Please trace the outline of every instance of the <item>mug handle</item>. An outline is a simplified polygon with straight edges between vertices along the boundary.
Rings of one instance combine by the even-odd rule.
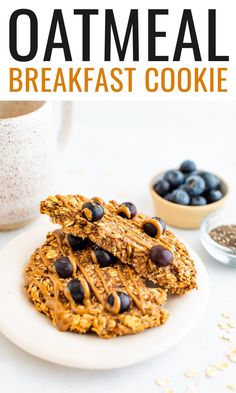
[[[58,136],[58,148],[60,152],[62,152],[66,146],[67,144],[72,131],[73,117],[74,112],[73,107],[73,102],[71,101],[64,101],[61,103],[62,107],[61,118]]]

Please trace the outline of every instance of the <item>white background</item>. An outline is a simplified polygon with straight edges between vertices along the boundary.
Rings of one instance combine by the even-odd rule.
[[[164,169],[178,166],[183,159],[188,158],[195,159],[200,168],[211,170],[222,175],[231,185],[231,198],[229,205],[235,218],[235,195],[236,191],[235,170],[236,160],[235,151],[236,133],[235,102],[227,103],[183,103],[179,102],[159,103],[138,102],[132,103],[91,102],[87,103],[75,103],[76,114],[73,129],[73,135],[64,158],[59,157],[58,170],[58,180],[55,191],[65,193],[75,192],[90,196],[99,195],[106,199],[113,198],[119,201],[132,200],[140,210],[150,215],[154,214],[151,198],[149,192],[149,181],[154,174]],[[155,385],[154,379],[158,377],[169,377],[173,393],[185,393],[188,386],[195,385],[195,381],[186,378],[183,373],[189,368],[195,368],[201,372],[200,384],[196,391],[200,393],[223,393],[228,391],[224,385],[231,383],[236,384],[236,365],[232,363],[226,371],[219,372],[216,378],[209,379],[204,376],[204,370],[209,364],[223,361],[229,345],[218,337],[223,333],[217,326],[223,312],[228,313],[236,321],[235,300],[235,284],[236,270],[221,265],[208,256],[200,244],[198,231],[175,230],[179,235],[193,247],[203,260],[209,274],[211,294],[207,312],[202,320],[189,336],[178,345],[157,358],[129,368],[110,371],[85,371],[68,369],[39,360],[23,352],[0,335],[0,391],[7,393],[15,392],[19,393],[32,392],[36,393],[93,392],[99,393],[142,392],[161,393],[166,391]],[[0,245],[4,244],[24,229],[0,234]],[[47,219],[43,216],[32,225],[38,225]],[[16,324],[21,310],[13,310],[16,314]],[[32,332],[36,341],[38,332]],[[59,113],[56,107],[56,119]]]

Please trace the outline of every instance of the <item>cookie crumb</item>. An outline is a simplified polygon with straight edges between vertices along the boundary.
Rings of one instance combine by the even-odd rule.
[[[200,375],[199,371],[195,369],[188,369],[185,373],[184,375],[189,378],[198,378]]]
[[[156,378],[154,381],[158,386],[163,387],[169,384],[170,382],[171,381],[167,378]]]

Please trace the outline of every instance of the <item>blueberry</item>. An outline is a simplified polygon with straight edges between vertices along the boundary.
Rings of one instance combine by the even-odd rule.
[[[72,277],[73,271],[72,265],[68,257],[63,256],[61,257],[55,261],[54,265],[57,273],[60,278],[67,278]]]
[[[201,171],[200,176],[204,179],[206,187],[206,191],[214,189],[216,189],[220,186],[221,182],[221,180],[215,175],[211,173],[207,172],[202,172]]]
[[[163,179],[156,182],[153,187],[154,191],[159,195],[163,197],[164,196],[170,191],[170,183],[166,180]]]
[[[111,266],[116,262],[116,258],[110,253],[97,246],[95,246],[95,247],[92,251],[92,258],[95,263],[98,263],[101,268]]]
[[[187,177],[187,178],[185,182],[185,189],[190,196],[192,197],[201,195],[205,190],[206,187],[205,182],[202,177],[201,177],[198,175],[194,175]]]
[[[175,204],[185,205],[189,205],[190,201],[190,197],[189,195],[186,191],[178,189],[177,189],[172,192],[172,202],[177,203]]]
[[[104,208],[99,204],[95,202],[94,203],[90,202],[86,202],[88,203],[84,203],[82,207],[82,217],[86,219],[91,222],[95,222],[101,219],[104,215]]]
[[[186,185],[184,184],[180,185],[178,188],[179,190],[183,190],[183,191],[187,192],[186,189]]]
[[[183,173],[178,170],[169,170],[171,171],[167,171],[164,176],[164,180],[168,181],[173,190],[175,188],[176,188],[184,182],[184,177]]]
[[[80,237],[77,237],[71,234],[68,234],[67,237],[69,243],[73,251],[76,251],[81,250],[86,248],[87,244],[88,244],[87,239],[84,239]]]
[[[134,218],[137,213],[137,211],[136,207],[133,203],[129,202],[123,202],[119,207],[117,212],[118,214],[119,215],[124,218],[130,219]]]
[[[142,228],[147,235],[154,238],[154,237],[158,238],[159,237],[164,233],[166,229],[166,225],[164,221],[158,217],[154,217],[145,220],[142,226]]]
[[[196,165],[193,161],[189,160],[185,160],[184,163],[183,161],[180,167],[180,171],[187,174],[187,173],[190,174],[192,172],[196,171]]]
[[[206,194],[206,196],[208,203],[212,203],[217,201],[223,198],[223,195],[221,191],[217,190],[209,190]]]
[[[170,250],[158,245],[157,246],[153,246],[150,251],[150,257],[152,261],[156,266],[160,267],[164,267],[170,265],[173,261],[173,256]]]
[[[67,285],[68,290],[69,290],[72,297],[75,303],[80,304],[82,304],[85,296],[83,287],[80,280],[76,279],[72,279]]]
[[[107,299],[107,302],[111,308],[111,311],[117,313],[122,313],[129,310],[130,306],[130,299],[127,293],[119,291],[115,294],[110,294]],[[115,305],[115,296],[118,296],[120,300],[120,306],[118,310],[114,309],[112,309]]]
[[[194,206],[202,206],[207,204],[207,201],[205,197],[201,196],[196,196],[192,198],[191,201],[191,205]]]
[[[199,175],[199,172],[196,170],[189,173],[186,173],[184,174],[185,180],[190,176],[197,175]]]
[[[173,202],[173,193],[168,193],[168,194],[164,196],[164,199],[170,202]]]
[[[151,288],[160,288],[159,284],[155,282],[151,281],[153,280],[147,279],[146,278],[145,283],[146,287]]]

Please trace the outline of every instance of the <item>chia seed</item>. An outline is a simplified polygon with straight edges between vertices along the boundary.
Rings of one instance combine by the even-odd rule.
[[[223,246],[231,249],[236,250],[236,225],[223,225],[217,227],[213,229],[209,232],[209,235],[214,241]]]

